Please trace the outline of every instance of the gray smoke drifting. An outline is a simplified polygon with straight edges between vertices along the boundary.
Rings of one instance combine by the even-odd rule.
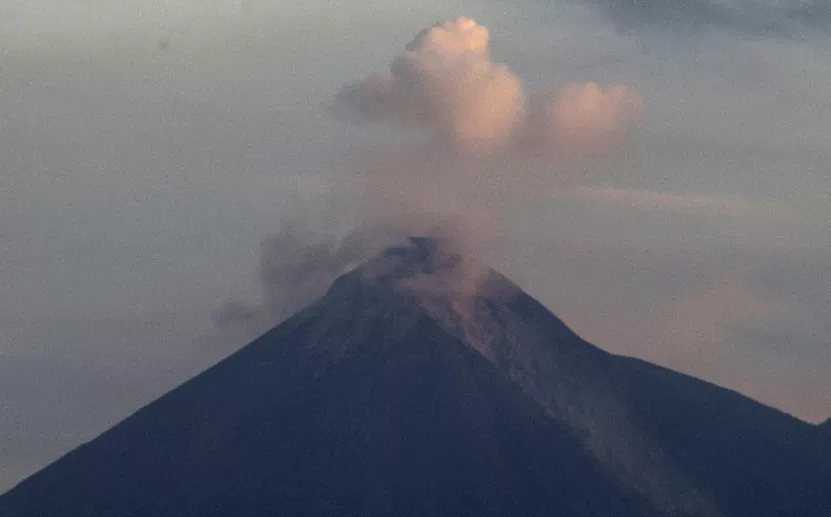
[[[213,314],[213,322],[222,329],[240,327],[263,330],[289,316],[323,295],[337,277],[364,263],[385,248],[406,243],[411,235],[428,236],[439,240],[455,251],[468,251],[480,238],[470,233],[472,222],[457,218],[440,219],[424,213],[409,217],[359,225],[343,236],[338,236],[334,228],[315,228],[298,219],[284,222],[280,231],[266,239],[261,245],[258,271],[261,284],[263,300],[258,304],[249,304],[234,300],[225,301]],[[457,285],[462,285],[462,280],[457,278]]]
[[[261,282],[263,301],[258,305],[250,305],[236,301],[225,302],[213,315],[214,322],[222,329],[242,324],[248,326],[258,326],[265,320],[273,324],[292,314],[323,294],[334,279],[381,249],[388,240],[382,231],[373,232],[358,228],[340,241],[332,231],[305,227],[302,221],[283,222],[281,230],[264,241],[260,248],[260,262],[258,271]]]

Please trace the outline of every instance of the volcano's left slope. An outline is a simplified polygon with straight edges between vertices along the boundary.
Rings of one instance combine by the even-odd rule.
[[[365,282],[356,274],[342,277],[323,299],[216,366],[143,409],[103,435],[62,458],[0,498],[0,515],[22,517],[325,515],[439,515],[652,516],[658,514],[638,496],[617,484],[569,430],[554,421],[481,355],[450,334],[418,304],[379,283]]]

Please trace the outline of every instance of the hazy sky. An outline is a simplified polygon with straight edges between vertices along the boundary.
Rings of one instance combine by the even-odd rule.
[[[408,8],[390,0],[360,6],[325,2],[206,1],[0,0],[0,485],[0,491],[98,433],[246,341],[245,333],[216,330],[210,317],[229,298],[257,303],[262,294],[256,270],[262,241],[278,231],[287,218],[306,220],[351,211],[339,190],[361,168],[377,170],[372,178],[382,182],[391,162],[398,172],[463,171],[500,227],[478,248],[487,260],[549,306],[581,335],[609,351],[642,357],[737,390],[805,419],[819,421],[831,414],[831,11],[822,0],[533,1],[426,1]],[[561,156],[519,156],[541,137],[536,112],[557,143],[568,104],[563,86],[591,81],[603,89],[620,84],[642,103],[633,142],[612,158],[562,165]],[[467,130],[494,120],[414,119],[401,107],[439,86],[450,98],[429,98],[456,113],[474,112],[466,86],[472,70],[498,80],[500,97],[520,107],[499,121],[532,135],[493,155],[495,132],[480,138]],[[490,33],[490,54],[474,61],[434,58],[430,40],[411,52],[404,49],[423,28],[462,15],[475,20]],[[358,125],[337,114],[344,87],[364,86],[373,73],[408,86],[389,96],[382,112],[363,112]],[[483,158],[438,156],[417,165],[408,152],[413,141],[432,137],[489,154]],[[604,97],[597,127],[619,122],[619,106]]]

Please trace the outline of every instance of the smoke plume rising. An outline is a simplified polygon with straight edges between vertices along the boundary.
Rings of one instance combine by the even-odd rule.
[[[389,74],[372,74],[339,90],[331,106],[333,113],[351,122],[389,124],[401,138],[395,143],[371,143],[351,155],[331,179],[330,219],[334,221],[354,220],[355,228],[316,227],[301,219],[288,223],[261,245],[260,276],[263,288],[263,303],[258,307],[230,301],[214,314],[216,323],[226,326],[242,322],[282,319],[323,294],[333,279],[385,247],[410,235],[440,237],[451,250],[467,252],[487,246],[504,223],[505,207],[534,193],[621,176],[626,167],[622,159],[643,116],[643,104],[637,93],[622,85],[602,87],[593,82],[571,84],[528,96],[520,78],[505,65],[491,60],[488,29],[468,18],[461,17],[439,23],[418,33],[400,54],[392,59]],[[453,282],[458,285],[479,285],[473,280]]]

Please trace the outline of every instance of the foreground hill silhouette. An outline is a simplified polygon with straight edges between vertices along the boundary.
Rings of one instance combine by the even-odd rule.
[[[738,394],[643,361],[611,355],[581,340],[550,312],[501,275],[428,239],[413,239],[337,279],[324,297],[244,348],[0,496],[0,516],[93,516],[452,515],[645,517],[660,516],[775,516],[828,517],[831,513],[831,461],[817,428]]]

